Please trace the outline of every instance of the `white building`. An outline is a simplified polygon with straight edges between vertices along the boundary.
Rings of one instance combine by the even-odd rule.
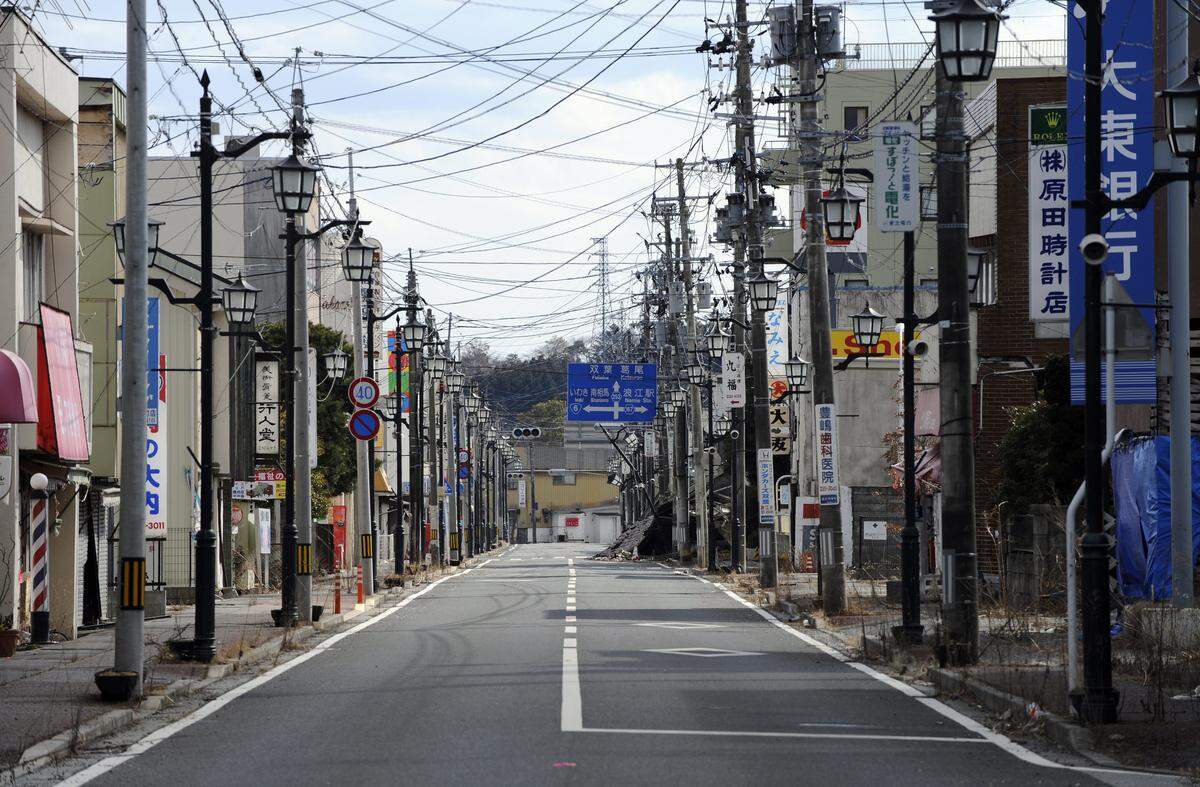
[[[0,51],[6,52],[6,65],[0,76],[0,194],[0,312],[0,350],[5,351],[0,376],[5,395],[0,422],[0,621],[28,625],[34,581],[28,521],[31,474],[44,473],[49,479],[51,534],[48,538],[50,627],[73,637],[80,618],[75,592],[80,565],[80,509],[88,489],[90,447],[91,347],[78,339],[77,132],[79,98],[77,73],[31,26],[27,17],[11,7],[0,9]],[[34,384],[34,390],[23,389],[17,379],[22,363]],[[36,423],[13,424],[23,413],[36,416]]]

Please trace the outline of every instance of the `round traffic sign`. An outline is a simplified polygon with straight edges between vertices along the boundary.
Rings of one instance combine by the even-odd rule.
[[[351,417],[348,426],[350,432],[356,439],[365,441],[374,439],[379,432],[381,425],[380,417],[374,410],[362,409],[354,412]]]
[[[348,388],[348,395],[352,404],[359,408],[371,408],[379,398],[380,393],[378,384],[372,379],[368,377],[359,377],[352,381]]]

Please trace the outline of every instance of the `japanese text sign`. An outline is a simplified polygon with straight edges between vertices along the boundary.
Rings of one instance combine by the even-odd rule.
[[[1028,196],[1029,248],[1029,318],[1035,322],[1066,321],[1069,317],[1069,246],[1067,229],[1057,221],[1067,204],[1067,113],[1065,107],[1029,107],[1030,144],[1028,162],[1029,179]]]
[[[815,447],[815,467],[817,476],[819,501],[821,505],[839,505],[838,447],[837,438],[837,423],[836,408],[834,404],[815,404],[815,418],[817,430],[817,439]]]
[[[889,121],[878,124],[874,155],[875,195],[875,212],[880,232],[902,232],[915,230],[918,222],[919,195],[916,147],[917,133],[915,123],[904,121]]]

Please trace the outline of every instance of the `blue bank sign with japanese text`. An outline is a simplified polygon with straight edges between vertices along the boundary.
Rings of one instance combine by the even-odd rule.
[[[1103,26],[1104,67],[1101,93],[1102,189],[1114,200],[1133,195],[1148,183],[1154,168],[1155,45],[1153,5],[1140,0],[1107,0]],[[1119,289],[1117,301],[1139,305],[1117,310],[1119,344],[1116,374],[1117,400],[1123,403],[1149,403],[1155,401],[1154,310],[1155,294],[1155,246],[1153,200],[1143,211],[1113,210],[1102,220],[1102,231],[1111,247],[1103,270],[1114,275]],[[1084,87],[1085,49],[1083,8],[1073,0],[1068,5],[1068,60],[1067,64],[1068,132],[1068,190],[1072,201],[1084,198]],[[1065,209],[1049,207],[1045,220],[1053,224],[1065,218],[1069,232],[1070,286],[1071,387],[1073,404],[1083,403],[1083,340],[1085,264],[1077,247],[1085,234],[1083,208]]]
[[[655,417],[657,406],[657,364],[609,363],[598,364],[572,363],[568,365],[568,384],[566,421],[579,422],[650,422]]]

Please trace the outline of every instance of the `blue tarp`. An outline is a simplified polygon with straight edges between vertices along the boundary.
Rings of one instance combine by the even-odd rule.
[[[1116,553],[1121,593],[1128,599],[1165,599],[1171,597],[1171,511],[1170,488],[1170,437],[1134,438],[1116,447],[1111,460],[1112,481],[1116,516]],[[1200,550],[1200,439],[1192,437],[1192,500],[1193,556]]]

